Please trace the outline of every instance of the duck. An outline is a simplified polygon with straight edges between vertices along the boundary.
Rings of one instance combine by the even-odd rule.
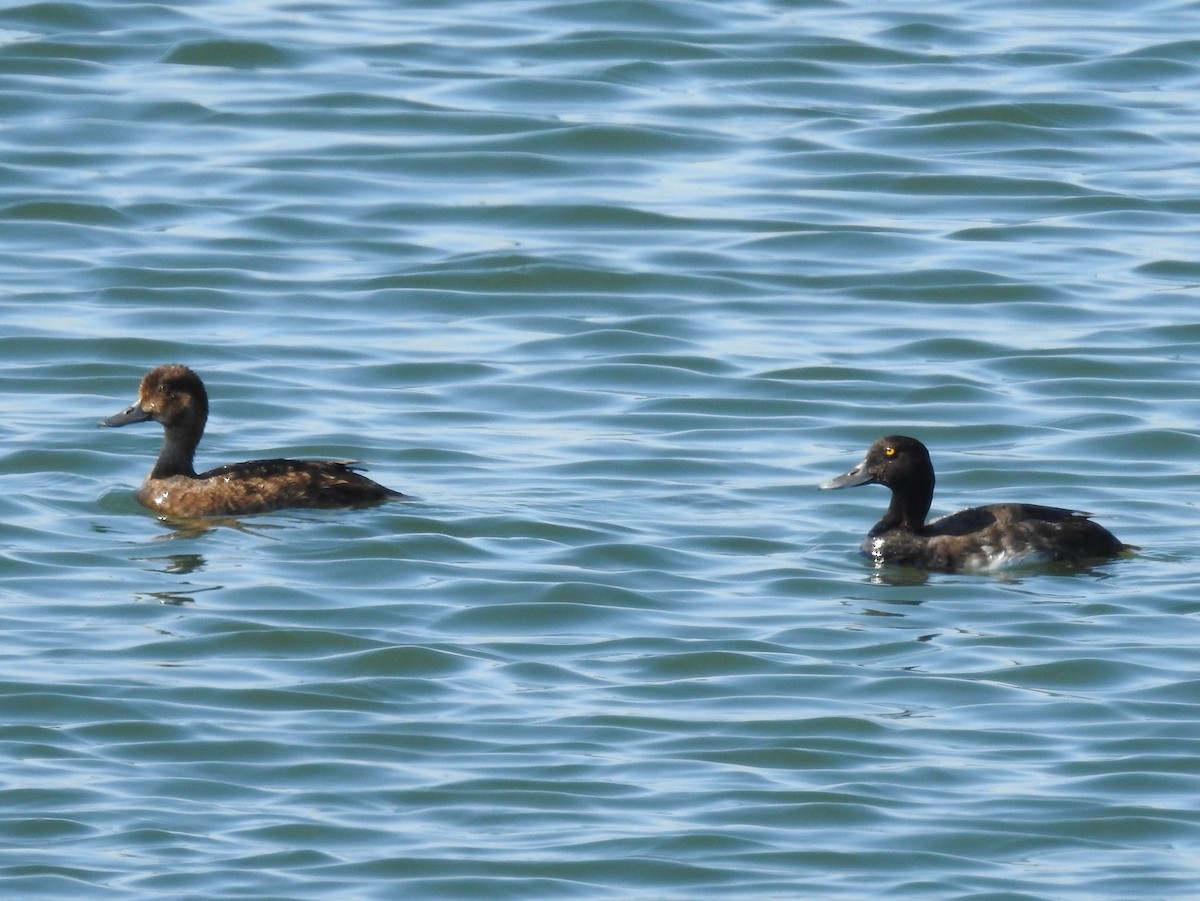
[[[97,424],[101,427],[114,428],[152,420],[162,424],[165,438],[156,462],[134,497],[162,518],[184,518],[249,515],[289,508],[341,508],[371,505],[405,496],[358,473],[352,461],[265,459],[229,464],[197,474],[193,458],[206,426],[209,407],[207,391],[198,374],[183,364],[164,364],[150,370],[141,381],[134,404]]]
[[[934,493],[935,475],[928,448],[915,437],[892,435],[878,439],[870,446],[863,460],[845,473],[818,486],[825,491],[878,483],[893,492],[887,511],[862,542],[861,549],[877,566],[888,564],[940,571],[986,570],[1051,563],[1076,567],[1137,551],[1090,518],[1091,514],[1069,509],[1034,504],[1000,503],[966,509],[926,522]]]

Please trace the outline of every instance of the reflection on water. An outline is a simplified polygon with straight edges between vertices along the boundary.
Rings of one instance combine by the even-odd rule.
[[[130,559],[157,564],[157,566],[151,567],[149,571],[177,574],[187,574],[195,572],[203,568],[205,564],[203,555],[192,553],[180,553],[161,556],[134,557]]]
[[[149,564],[144,571],[175,576],[185,576],[195,574],[206,568],[207,562],[204,554],[194,553],[174,553],[176,554],[133,557],[129,559]],[[162,604],[179,605],[194,603],[196,594],[221,590],[221,585],[193,588],[187,587],[190,583],[185,580],[180,582],[180,587],[170,590],[146,591],[135,592],[133,596],[135,600],[152,600]]]
[[[194,595],[200,591],[216,590],[218,587],[195,590],[186,594],[169,592],[156,592],[134,593],[132,598],[139,601],[149,600],[166,605],[180,606],[195,603]]]

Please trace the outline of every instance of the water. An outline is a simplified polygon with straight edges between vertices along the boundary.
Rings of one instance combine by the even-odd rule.
[[[0,11],[0,374],[0,617],[7,640],[0,658],[0,893],[9,898],[463,898],[1189,898],[1200,875],[1196,518],[1197,238],[1197,4],[864,3],[476,2],[396,5],[350,3],[24,4]],[[1081,574],[933,575],[871,571],[855,550],[886,501],[881,488],[822,494],[814,486],[849,467],[875,436],[899,430],[929,443],[940,475],[934,512],[1006,498],[1082,507],[1143,553]],[[156,426],[101,432],[94,423],[130,403],[142,372],[163,361],[188,362],[206,378],[214,404],[200,466],[275,454],[351,457],[416,500],[358,512],[293,511],[187,530],[155,521],[130,497],[158,449]]]

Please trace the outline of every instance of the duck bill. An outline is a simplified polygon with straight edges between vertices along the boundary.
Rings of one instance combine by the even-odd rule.
[[[142,409],[137,403],[128,408],[98,423],[99,427],[119,427],[152,419],[151,414]]]
[[[875,480],[868,470],[866,459],[842,475],[820,484],[818,488],[825,490],[852,487],[873,483]]]

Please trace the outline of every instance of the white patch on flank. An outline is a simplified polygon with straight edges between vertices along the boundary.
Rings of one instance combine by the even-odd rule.
[[[1045,554],[1030,547],[1018,552],[1011,549],[998,550],[990,545],[985,545],[981,550],[980,555],[972,558],[971,563],[971,568],[980,570],[995,571],[1007,569],[1044,562]]]

